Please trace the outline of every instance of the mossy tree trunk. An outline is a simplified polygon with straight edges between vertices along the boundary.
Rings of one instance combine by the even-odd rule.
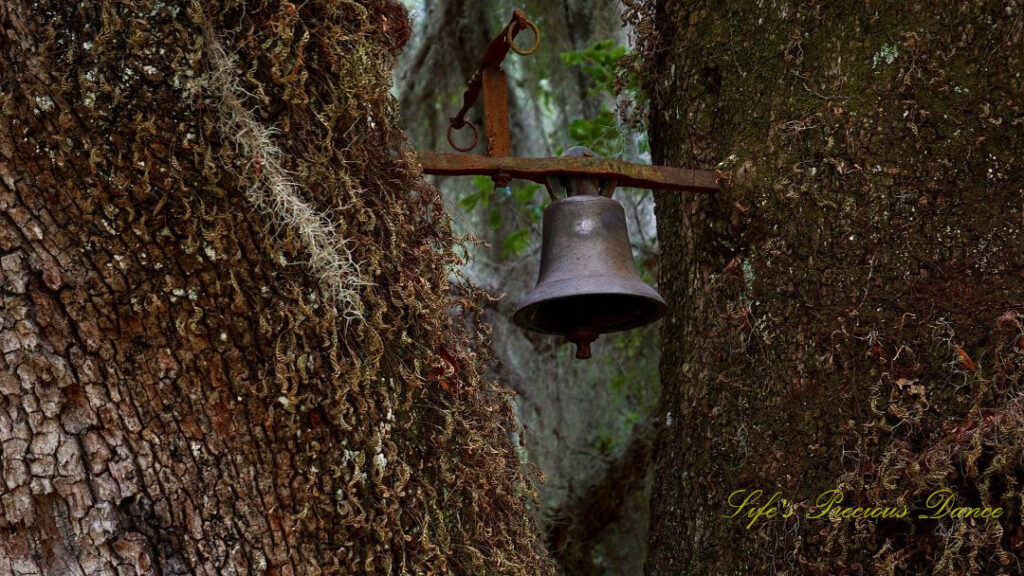
[[[388,93],[393,55],[408,37],[406,11],[392,1],[210,2],[1,0],[0,10],[0,433],[0,574],[302,575],[307,574],[546,574],[526,502],[532,490],[520,475],[508,399],[479,373],[488,351],[472,321],[477,311],[473,293],[450,283],[453,238],[436,189],[426,186],[401,146],[395,103]],[[457,305],[465,316],[453,324],[448,312]]]
[[[1019,574],[1022,557],[1021,496],[1024,419],[1020,402],[1024,351],[1024,9],[1018,1],[910,2],[648,2],[638,30],[645,51],[651,104],[651,138],[654,162],[722,170],[723,192],[712,197],[658,196],[658,223],[663,252],[660,286],[672,310],[662,326],[662,409],[647,574]],[[905,519],[829,521],[806,518],[819,494],[834,487],[844,490],[846,506],[908,506]],[[791,518],[760,519],[751,529],[727,502],[734,491],[759,489],[797,502]],[[1006,512],[997,522],[918,518],[930,492],[951,488],[961,506],[1002,506]]]

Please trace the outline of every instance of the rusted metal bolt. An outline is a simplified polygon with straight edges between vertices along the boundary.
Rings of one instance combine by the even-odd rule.
[[[500,172],[492,175],[492,180],[496,187],[501,188],[507,187],[510,183],[512,178],[510,174],[504,172]]]

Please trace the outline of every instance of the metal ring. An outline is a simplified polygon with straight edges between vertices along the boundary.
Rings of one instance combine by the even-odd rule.
[[[541,39],[541,34],[536,24],[530,20],[525,20],[525,26],[533,32],[534,38],[534,42],[529,49],[523,50],[516,46],[513,35],[513,27],[510,26],[507,33],[506,40],[510,46],[511,50],[520,55],[525,56],[532,55],[539,47]]]
[[[479,136],[478,127],[473,122],[466,120],[463,124],[470,126],[473,131],[473,138],[472,142],[469,146],[462,148],[455,144],[452,138],[452,131],[454,128],[454,123],[450,123],[446,133],[446,136],[449,144],[456,150],[460,152],[466,152],[473,149],[477,145]]]

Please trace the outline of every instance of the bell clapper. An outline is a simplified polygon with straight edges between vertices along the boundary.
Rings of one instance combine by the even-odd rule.
[[[591,359],[591,343],[595,341],[599,335],[599,332],[591,328],[585,327],[578,327],[570,330],[567,335],[567,339],[577,346],[575,358],[580,359]]]

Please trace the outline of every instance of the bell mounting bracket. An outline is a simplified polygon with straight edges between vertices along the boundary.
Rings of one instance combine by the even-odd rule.
[[[590,155],[578,155],[553,158],[522,158],[512,156],[508,101],[507,76],[501,65],[510,50],[526,57],[535,52],[541,41],[540,29],[518,8],[504,29],[491,41],[477,70],[468,81],[461,108],[450,120],[446,135],[449,143],[458,153],[418,152],[417,156],[425,174],[452,176],[477,175],[490,176],[496,186],[505,188],[514,177],[544,184],[553,196],[552,184],[559,179],[567,177],[595,178],[604,182],[602,194],[609,197],[617,185],[660,190],[710,193],[719,190],[718,179],[715,172],[672,167],[645,165],[619,160],[601,158]],[[479,128],[465,117],[480,97],[482,92],[484,109],[483,119],[486,155],[466,153],[478,146]],[[532,45],[525,49],[516,44],[516,37],[525,29],[533,33]],[[466,147],[456,144],[455,132],[471,128],[472,140]]]

